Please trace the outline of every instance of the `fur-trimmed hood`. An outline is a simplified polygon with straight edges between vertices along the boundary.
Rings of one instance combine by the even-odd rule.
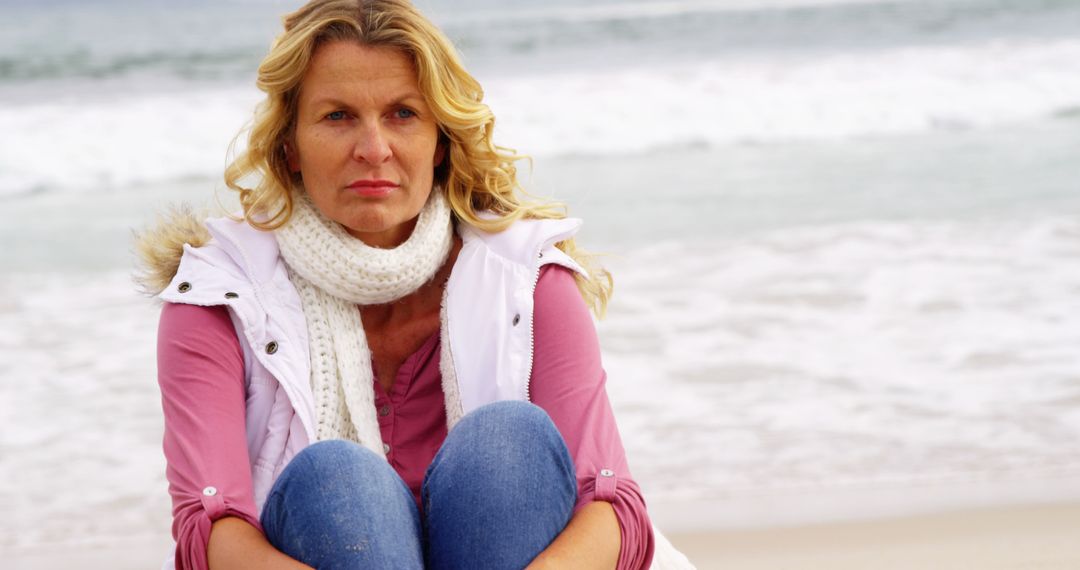
[[[210,241],[211,235],[205,224],[206,212],[198,212],[186,203],[169,207],[164,213],[160,214],[154,224],[134,235],[134,251],[137,258],[135,280],[141,291],[150,296],[156,296],[166,288],[176,274],[184,251],[185,244],[195,247],[202,247]]]

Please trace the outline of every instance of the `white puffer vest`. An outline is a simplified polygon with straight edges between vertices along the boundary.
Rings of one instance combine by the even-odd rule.
[[[246,430],[256,509],[260,512],[274,481],[294,455],[315,441],[315,412],[310,383],[310,365],[306,324],[298,294],[289,279],[274,236],[225,217],[205,222],[213,240],[199,249],[185,245],[177,273],[159,298],[167,302],[207,306],[227,305],[245,352]],[[577,219],[520,221],[504,232],[493,235],[460,223],[457,228],[464,242],[447,283],[444,343],[448,342],[457,380],[443,383],[450,423],[483,404],[504,400],[527,400],[533,349],[532,327],[534,290],[542,265],[555,263],[584,274],[582,267],[553,245],[574,235],[582,223]],[[687,561],[657,532],[653,568],[692,568]],[[173,569],[171,556],[163,568]]]

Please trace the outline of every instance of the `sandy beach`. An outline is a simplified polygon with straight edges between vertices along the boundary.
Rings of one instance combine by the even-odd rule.
[[[890,519],[746,530],[673,533],[668,537],[700,570],[712,569],[767,570],[801,568],[840,570],[869,569],[976,569],[985,570],[1030,569],[1061,570],[1080,568],[1080,545],[1075,536],[1080,526],[1080,502],[971,510]],[[105,548],[29,550],[4,554],[5,568],[12,570],[58,570],[76,567],[86,570],[117,570],[157,568],[168,545],[167,539],[139,539]]]
[[[836,570],[859,569],[911,569],[920,568],[1001,570],[1008,569],[1080,569],[1080,543],[1075,539],[1080,523],[1080,503],[1063,504],[985,509],[881,520],[737,531],[680,534],[669,537],[701,570],[723,568],[754,570],[801,568],[818,568]]]

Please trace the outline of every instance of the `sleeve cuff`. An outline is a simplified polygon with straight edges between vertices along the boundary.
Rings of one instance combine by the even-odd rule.
[[[202,506],[208,518],[212,521],[218,520],[226,512],[226,508],[224,499],[219,493],[215,486],[207,486],[202,490],[201,500]]]
[[[185,515],[174,519],[174,537],[177,544],[174,565],[177,570],[208,570],[207,550],[213,523],[222,518],[230,516],[240,518],[263,533],[260,521],[249,511],[238,507],[236,503],[228,502],[221,491],[211,485],[203,488],[198,502],[190,501]]]
[[[591,478],[582,479],[575,511],[587,504],[596,501],[610,502],[618,520],[622,537],[617,570],[637,570],[648,568],[651,562],[654,549],[652,527],[640,489],[634,481],[628,477],[619,484],[619,477],[612,469],[602,468]]]
[[[595,477],[594,496],[594,500],[598,500],[608,502],[614,502],[616,498],[617,482],[617,477],[612,469],[602,468]]]
[[[257,518],[247,511],[238,509],[237,505],[227,503],[223,494],[215,486],[208,486],[203,488],[200,498],[200,503],[207,518],[212,522],[216,521],[227,516],[236,516],[243,519],[262,531],[261,525]]]

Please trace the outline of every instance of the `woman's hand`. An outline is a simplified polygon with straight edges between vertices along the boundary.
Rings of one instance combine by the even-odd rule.
[[[528,570],[563,569],[567,568],[584,569],[611,570],[615,568],[618,562],[621,543],[621,533],[618,521],[610,502],[596,501],[582,507],[573,517],[561,534],[528,566]]]

